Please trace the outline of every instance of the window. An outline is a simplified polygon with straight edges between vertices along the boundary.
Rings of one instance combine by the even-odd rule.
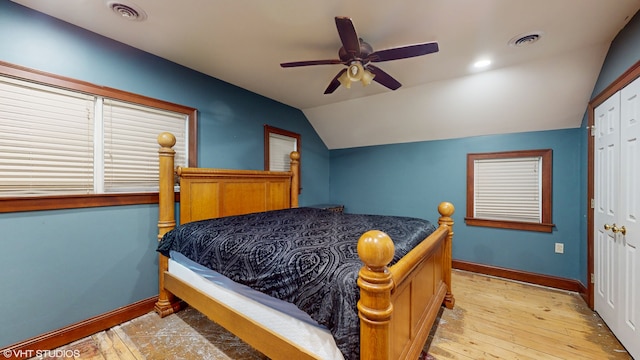
[[[551,232],[554,226],[552,222],[551,210],[552,158],[552,149],[474,154],[467,154],[467,213],[464,221],[469,225],[547,232]]]
[[[16,67],[0,62],[0,185],[0,211],[4,212],[145,203],[157,202],[158,134],[164,131],[172,132],[178,139],[175,148],[177,165],[195,165],[195,135],[196,113],[194,109],[99,86]]]
[[[46,195],[56,192],[65,193],[88,193],[93,189],[94,181],[93,163],[94,101],[93,97],[88,95],[26,82],[0,76],[0,170],[2,174],[0,181],[0,197]]]
[[[175,166],[187,166],[187,153],[186,149],[187,139],[186,135],[187,115],[109,99],[105,99],[103,107],[104,131],[104,155],[97,159],[104,158],[104,188],[103,192],[114,192],[157,191],[158,183],[158,150],[157,135],[163,132],[170,132],[176,136],[175,155]]]
[[[268,125],[264,125],[264,152],[265,156],[264,165],[264,170],[277,171],[290,171],[290,153],[293,151],[301,152],[301,138],[299,134],[285,130],[272,127]],[[301,183],[300,172],[298,175],[300,185]],[[301,186],[298,192],[301,192],[302,188]]]

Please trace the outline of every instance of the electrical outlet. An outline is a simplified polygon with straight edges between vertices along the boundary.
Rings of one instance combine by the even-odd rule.
[[[560,254],[564,253],[564,244],[562,243],[555,243],[555,253],[560,253]]]

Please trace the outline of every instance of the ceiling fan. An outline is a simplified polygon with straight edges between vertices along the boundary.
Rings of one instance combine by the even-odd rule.
[[[420,56],[436,52],[439,50],[437,42],[431,42],[392,48],[378,51],[374,51],[371,45],[359,38],[351,19],[347,17],[337,16],[335,20],[338,32],[343,46],[338,51],[339,59],[317,60],[289,62],[280,64],[282,68],[316,65],[341,64],[348,66],[336,75],[325,90],[324,94],[333,93],[341,84],[349,89],[352,82],[360,82],[366,86],[373,80],[392,90],[398,89],[402,84],[385,72],[371,63],[381,62]]]

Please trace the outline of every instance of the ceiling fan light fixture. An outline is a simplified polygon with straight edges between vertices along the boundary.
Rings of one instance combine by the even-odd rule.
[[[369,70],[365,69],[364,68],[362,79],[361,77],[361,82],[363,85],[364,86],[368,86],[372,81],[375,76],[375,74],[371,73]]]
[[[350,81],[353,82],[357,82],[361,80],[363,76],[363,72],[365,71],[361,63],[359,62],[354,62],[349,65],[347,72],[347,75]]]
[[[340,84],[348,89],[350,89],[352,82],[361,82],[364,87],[370,84],[375,76],[375,75],[368,70],[364,68],[360,62],[353,62],[337,79],[340,83]]]
[[[343,86],[348,89],[349,89],[351,85],[351,81],[348,74],[348,70],[344,72],[338,77],[338,80],[342,86]]]

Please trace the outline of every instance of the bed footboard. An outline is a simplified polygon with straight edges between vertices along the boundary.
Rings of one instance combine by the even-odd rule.
[[[369,360],[414,359],[418,357],[423,348],[441,305],[452,308],[455,302],[451,289],[451,244],[453,233],[453,221],[451,217],[455,209],[452,204],[444,202],[438,208],[441,215],[438,229],[393,266],[387,267],[394,255],[394,245],[389,236],[379,230],[373,230],[363,234],[358,243],[358,253],[364,264],[359,274],[360,299],[358,306],[360,321],[360,358]]]

